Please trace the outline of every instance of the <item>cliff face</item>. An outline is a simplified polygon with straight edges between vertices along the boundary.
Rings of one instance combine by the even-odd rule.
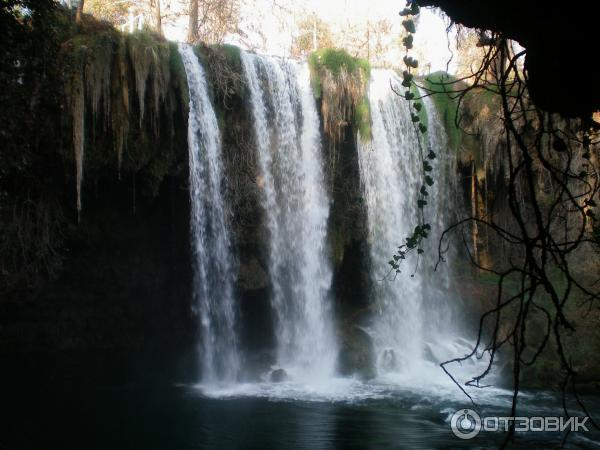
[[[92,21],[75,30],[69,22],[55,38],[52,60],[43,59],[49,69],[41,74],[33,56],[23,73],[13,73],[16,113],[5,121],[2,137],[8,139],[1,157],[0,181],[1,207],[0,357],[22,369],[14,377],[35,373],[40,367],[101,379],[109,372],[120,378],[155,373],[172,378],[195,377],[198,333],[197,317],[192,313],[192,264],[190,252],[187,135],[188,96],[185,75],[176,46],[146,32],[123,37],[110,28]],[[368,312],[370,285],[366,211],[360,183],[356,136],[369,134],[369,112],[364,107],[364,83],[369,68],[336,51],[312,62],[321,123],[326,177],[331,202],[328,226],[329,251],[333,267],[332,290],[341,345],[340,370],[369,375],[369,338],[354,326]],[[261,186],[248,95],[237,48],[200,46],[195,49],[205,68],[222,136],[227,201],[232,211],[231,223],[238,262],[236,292],[243,323],[240,333],[243,349],[257,358],[246,362],[257,367],[267,365],[274,346],[265,215],[261,207]],[[496,118],[498,104],[482,93],[472,96],[463,108],[465,133],[454,128],[455,105],[440,95],[433,98],[459,162],[456,176],[460,178],[465,209],[477,216],[506,220],[502,133]],[[495,283],[471,271],[466,259],[459,266],[461,291],[475,317],[490,307],[479,299],[493,298]],[[507,258],[502,241],[473,226],[470,243],[477,261],[486,266]],[[591,343],[600,341],[592,325],[584,330]],[[339,81],[339,63],[353,69],[342,77],[349,85]],[[26,92],[32,93],[26,108],[19,101],[27,100]],[[532,377],[543,381],[544,372],[536,372]]]
[[[13,163],[0,180],[4,202],[2,206],[3,248],[0,311],[0,355],[22,369],[16,378],[43,365],[57,368],[57,377],[66,370],[100,379],[107,370],[123,377],[128,372],[158,372],[170,377],[183,366],[187,376],[194,377],[198,319],[192,312],[192,264],[190,252],[187,134],[188,101],[185,74],[175,45],[149,33],[123,35],[88,18],[80,29],[67,21],[55,39],[54,77],[44,83],[38,73],[29,80],[44,95],[54,92],[43,122],[43,143],[34,145],[27,139],[32,156],[30,164],[18,165],[14,154],[4,153],[3,158]],[[226,46],[214,47],[198,46],[195,50],[205,68],[222,136],[227,201],[233,212],[231,222],[238,265],[236,288],[243,327],[240,331],[242,345],[249,355],[257,355],[257,365],[274,346],[268,263],[268,238],[261,203],[260,178],[250,109],[238,48]],[[355,105],[350,103],[344,111],[330,121],[336,131],[323,134],[328,188],[331,199],[329,245],[334,267],[333,292],[336,308],[347,317],[366,306],[368,287],[366,232],[366,212],[362,201],[355,139],[358,123],[353,120]],[[321,92],[331,101],[335,93],[324,86]],[[331,78],[329,89],[339,88]],[[320,98],[319,111],[325,109]]]
[[[460,108],[457,99],[441,93],[432,97],[450,139],[451,150],[456,152],[461,179],[463,202],[466,207],[465,217],[477,218],[462,229],[473,260],[478,265],[500,273],[510,268],[519,267],[524,258],[524,245],[503,237],[488,223],[519,236],[520,226],[509,202],[509,191],[511,187],[511,172],[508,161],[507,141],[500,96],[476,87],[464,95]],[[597,171],[597,150],[592,147],[587,156],[575,152],[567,159],[551,146],[551,140],[536,141],[545,124],[540,121],[532,120],[517,125],[526,148],[531,149],[532,172],[529,180],[512,172],[515,182],[513,187],[520,217],[528,231],[534,229],[534,210],[529,193],[533,190],[540,211],[545,215],[548,234],[558,235],[586,224],[588,232],[592,227],[592,222],[582,222],[580,217],[566,216],[548,207],[557,199],[562,199],[556,181],[551,177],[549,168],[568,166],[571,171],[589,167],[591,171]],[[579,389],[597,392],[600,375],[597,368],[600,362],[594,350],[600,340],[600,334],[597,327],[598,315],[592,311],[587,293],[570,288],[569,297],[565,303],[565,315],[576,329],[576,333],[563,336],[561,344],[577,372]],[[477,269],[469,264],[470,270],[458,272],[461,279],[459,286],[467,307],[476,317],[495,308],[499,277],[487,271]],[[526,388],[560,388],[561,372],[556,342],[551,337],[534,365],[522,366],[521,385]],[[578,246],[567,258],[570,273],[576,275],[578,282],[592,291],[600,272],[597,243],[593,239]],[[542,316],[532,318],[526,334],[529,345],[539,345],[548,325]],[[567,292],[567,281],[554,262],[547,262],[549,281],[561,292]],[[586,122],[552,115],[555,126],[567,135],[574,130],[581,130]],[[436,91],[440,81],[456,82],[449,74],[436,73],[424,78],[423,83]],[[517,312],[508,309],[501,323],[501,333],[506,333]],[[520,291],[515,281],[503,283],[504,297],[515,295]],[[536,304],[552,309],[546,291],[535,293]],[[572,178],[565,183],[577,193],[577,181]],[[512,375],[512,364],[506,363],[504,369],[508,380]],[[554,166],[543,163],[538,154],[548,155]],[[512,142],[513,165],[516,159]],[[536,153],[543,146],[543,151]]]

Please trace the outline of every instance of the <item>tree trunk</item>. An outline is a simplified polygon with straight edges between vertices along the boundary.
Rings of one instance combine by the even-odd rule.
[[[198,0],[190,0],[189,16],[188,37],[188,43],[195,43],[198,39]]]
[[[154,25],[155,30],[158,34],[162,35],[162,20],[161,13],[160,0],[153,0],[152,9],[152,14]]]
[[[84,4],[84,0],[79,0],[79,2],[77,6],[75,19],[76,21],[76,23],[81,23],[82,19]]]

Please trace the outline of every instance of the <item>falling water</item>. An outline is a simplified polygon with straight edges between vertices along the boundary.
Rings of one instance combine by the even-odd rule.
[[[328,293],[331,281],[331,271],[326,253],[326,230],[329,211],[329,200],[326,194],[322,164],[319,120],[310,83],[308,67],[291,61],[242,53],[242,61],[249,89],[258,154],[263,207],[266,214],[266,225],[270,236],[269,271],[272,284],[272,305],[276,314],[277,362],[294,378],[307,380],[322,379],[332,374],[334,370],[336,351]]]
[[[456,155],[449,146],[446,131],[430,96],[420,100],[424,105],[427,118],[428,131],[423,142],[427,147],[425,152],[432,151],[437,155],[432,165],[434,169],[431,175],[435,182],[429,189],[428,204],[425,210],[427,222],[431,224],[430,235],[424,244],[423,271],[428,278],[423,284],[423,306],[426,325],[426,335],[425,342],[439,344],[444,341],[449,342],[448,336],[456,334],[460,320],[456,315],[458,308],[456,303],[459,299],[453,292],[450,281],[451,266],[455,260],[455,247],[449,246],[439,264],[439,243],[443,230],[465,215],[460,210],[459,192],[456,174],[458,173]],[[450,242],[446,238],[445,243]]]
[[[362,182],[368,213],[369,239],[374,289],[372,293],[376,310],[371,331],[377,356],[377,368],[380,375],[391,373],[420,376],[425,346],[440,335],[440,328],[435,325],[449,320],[450,309],[445,307],[449,297],[444,297],[444,287],[447,283],[447,274],[431,274],[437,252],[432,246],[418,259],[413,255],[401,264],[402,273],[397,275],[390,271],[389,260],[392,254],[413,231],[418,216],[417,201],[422,182],[422,172],[419,151],[418,135],[412,123],[409,104],[390,89],[390,81],[398,82],[392,71],[374,70],[370,82],[369,98],[372,118],[372,141],[365,143],[359,137],[359,162]],[[451,208],[449,188],[440,178],[445,173],[449,158],[445,146],[445,137],[431,103],[425,104],[429,116],[431,130],[422,144],[438,153],[434,175],[436,183],[430,190],[427,217],[435,221],[433,230],[441,229],[448,216],[447,211]]]
[[[415,361],[420,360],[422,351],[421,290],[420,271],[411,276],[393,280],[390,276],[388,261],[392,253],[411,233],[417,213],[416,200],[420,177],[417,138],[413,128],[408,107],[400,98],[393,98],[389,82],[393,72],[374,70],[371,77],[369,95],[372,120],[372,142],[366,143],[359,137],[359,162],[365,200],[367,206],[371,263],[374,289],[372,293],[377,310],[372,332],[377,359],[378,372],[395,372],[408,370]],[[413,261],[406,261],[403,270],[412,271]]]
[[[231,247],[231,235],[228,225],[229,214],[224,200],[223,171],[221,156],[221,137],[216,117],[208,93],[204,71],[191,47],[181,44],[179,49],[186,71],[190,99],[188,125],[189,171],[191,210],[192,247],[194,260],[194,297],[200,319],[202,338],[201,360],[203,380],[208,382],[221,381],[234,381],[239,371],[240,363],[235,328],[236,309],[234,305],[233,288],[234,260]]]

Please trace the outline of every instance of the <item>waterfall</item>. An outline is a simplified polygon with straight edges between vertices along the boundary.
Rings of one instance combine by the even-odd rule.
[[[294,379],[322,379],[333,374],[337,352],[334,335],[329,293],[332,275],[326,249],[327,220],[329,213],[329,201],[325,188],[320,137],[320,126],[314,98],[311,90],[308,66],[284,59],[258,56],[242,52],[242,62],[249,90],[257,149],[262,193],[262,205],[266,215],[266,227],[269,234],[269,271],[271,282],[271,303],[276,316],[277,364],[288,372]]]
[[[412,232],[418,219],[417,199],[422,183],[422,172],[417,134],[412,123],[409,103],[390,89],[390,80],[399,86],[397,78],[392,71],[373,70],[370,82],[369,97],[372,120],[372,142],[364,142],[359,138],[359,163],[363,190],[368,211],[369,240],[373,282],[373,301],[375,309],[371,332],[376,353],[377,370],[380,375],[388,373],[416,376],[422,375],[421,368],[426,343],[436,340],[441,331],[434,325],[449,320],[450,309],[443,304],[448,302],[442,289],[447,283],[447,274],[432,274],[432,267],[437,256],[436,236],[429,236],[425,253],[417,260],[414,254],[401,263],[401,274],[391,273],[388,263],[392,254]],[[447,219],[447,210],[451,208],[449,188],[440,178],[447,172],[448,157],[445,145],[445,136],[431,102],[425,102],[431,128],[423,142],[426,154],[430,147],[438,155],[433,176],[436,183],[430,190],[426,210],[427,218],[433,221],[432,228],[440,230]]]
[[[203,380],[207,382],[222,381],[235,381],[240,367],[235,325],[236,313],[233,292],[235,262],[231,247],[231,233],[228,222],[230,215],[224,199],[222,152],[221,138],[216,116],[209,98],[205,73],[192,48],[182,44],[179,49],[186,72],[190,98],[188,124],[189,170],[191,214],[192,248],[194,268],[194,300],[200,320],[200,327],[202,335],[201,364]]]

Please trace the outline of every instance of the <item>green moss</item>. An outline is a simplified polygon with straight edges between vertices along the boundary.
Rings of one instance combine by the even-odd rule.
[[[73,89],[83,84],[85,88],[85,170],[100,176],[115,171],[138,175],[140,191],[150,197],[157,195],[163,180],[167,174],[179,170],[177,162],[184,158],[185,141],[175,133],[175,128],[183,125],[186,117],[189,98],[185,69],[176,43],[169,42],[155,33],[146,30],[124,35],[109,26],[74,27],[74,34],[67,37],[61,48],[61,60],[67,105],[72,105],[68,100]],[[67,119],[73,115],[69,112],[65,117],[65,133],[70,135],[73,124]],[[71,168],[72,151],[65,154]],[[102,121],[96,120],[96,113],[106,119]]]
[[[325,67],[336,76],[340,74],[343,67],[348,73],[353,75],[358,73],[358,71],[362,71],[366,76],[370,76],[370,65],[367,60],[353,57],[344,50],[338,49],[325,48],[313,52],[309,57],[309,64],[315,67]]]
[[[324,128],[332,143],[338,142],[342,138],[343,130],[343,124],[350,122],[364,140],[371,140],[371,117],[367,91],[370,72],[370,64],[366,60],[350,56],[345,50],[324,48],[310,54],[308,60],[314,97],[322,100],[322,107],[324,118]]]
[[[311,76],[311,82],[314,94],[316,98],[320,98],[322,94],[322,88],[320,80],[320,69],[327,69],[334,77],[338,77],[343,69],[350,75],[362,77],[367,84],[370,74],[370,65],[367,60],[353,57],[344,50],[338,49],[325,48],[313,52],[309,55],[308,60]]]
[[[491,89],[476,88],[468,91],[463,98],[460,111],[458,111],[458,95],[451,92],[463,89],[468,85],[445,72],[437,72],[427,76],[423,80],[423,86],[434,92],[431,98],[437,110],[447,134],[450,147],[455,150],[462,160],[474,160],[477,166],[482,164],[484,157],[482,153],[483,149],[477,136],[477,128],[466,133],[462,129],[468,129],[475,122],[492,118],[500,111],[500,97]],[[457,118],[460,119],[458,127]]]
[[[455,94],[449,92],[461,87],[456,85],[456,78],[444,72],[436,72],[424,78],[423,85],[435,93],[431,98],[435,106],[442,121],[447,134],[450,145],[455,151],[459,151],[463,135],[462,131],[456,125],[458,101]]]
[[[222,52],[226,55],[228,62],[233,65],[241,66],[241,50],[238,46],[227,44],[221,46]]]
[[[359,104],[356,106],[354,116],[354,124],[358,131],[362,139],[366,141],[370,141],[372,137],[371,126],[371,117],[370,106],[369,101],[367,96],[364,96]]]
[[[169,42],[170,50],[169,68],[170,68],[172,84],[175,89],[179,94],[182,103],[186,109],[189,102],[189,92],[187,84],[187,77],[184,65],[178,50],[177,44],[173,42]]]

